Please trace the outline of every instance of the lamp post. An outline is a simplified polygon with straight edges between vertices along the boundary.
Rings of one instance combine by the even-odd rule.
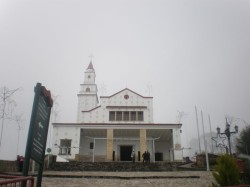
[[[221,134],[220,129],[221,128],[217,127],[217,134],[226,135],[226,136],[228,140],[228,144],[229,154],[232,155],[231,148],[231,144],[230,137],[231,139],[231,134],[235,134],[238,133],[238,127],[236,124],[234,128],[235,128],[235,131],[230,131],[230,125],[227,121],[227,117],[226,119],[226,128],[224,132],[222,133]]]

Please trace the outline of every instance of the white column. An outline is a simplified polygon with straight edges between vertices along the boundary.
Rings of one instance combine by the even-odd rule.
[[[94,137],[93,148],[93,153],[92,162],[94,162],[95,150],[95,146],[96,148],[95,143],[95,139]]]
[[[173,149],[174,157],[174,161],[178,160],[182,160],[183,159],[181,153],[181,143],[180,132],[180,128],[174,128],[173,131]]]

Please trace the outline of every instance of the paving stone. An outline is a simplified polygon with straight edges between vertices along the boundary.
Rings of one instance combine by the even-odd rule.
[[[93,187],[115,187],[119,186],[124,187],[148,187],[152,186],[167,187],[180,187],[178,186],[185,187],[208,187],[214,180],[212,176],[211,172],[203,171],[198,171],[200,172],[195,171],[175,172],[54,172],[50,171],[51,172],[44,172],[44,176],[55,175],[59,175],[62,177],[43,177],[42,186],[45,187],[80,187],[84,186]],[[79,177],[77,178],[64,178],[63,175],[68,175],[70,173],[72,177]],[[122,179],[112,178],[112,176],[121,177],[127,177],[127,179]],[[196,178],[190,178],[190,176],[199,176]],[[157,176],[159,178],[151,178]],[[170,178],[165,178],[169,176]],[[177,177],[173,179],[172,177]],[[101,178],[98,177],[101,176]]]

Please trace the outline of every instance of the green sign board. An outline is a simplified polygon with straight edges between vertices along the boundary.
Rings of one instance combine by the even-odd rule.
[[[36,117],[33,129],[33,134],[31,150],[31,158],[37,162],[40,163],[42,163],[43,156],[46,145],[47,135],[49,123],[50,109],[50,108],[47,103],[46,100],[45,96],[41,95],[40,96],[38,102],[38,106],[37,110]]]
[[[46,144],[48,130],[49,126],[49,122],[50,118],[51,108],[53,105],[53,101],[51,97],[50,91],[47,90],[41,83],[37,83],[36,87],[35,88],[35,94],[32,111],[28,136],[26,147],[25,158],[23,170],[23,174],[24,176],[28,176],[29,164],[29,160],[32,159],[36,161],[39,165],[39,168],[37,180],[37,187],[40,187],[41,185],[42,176],[44,159]],[[22,184],[25,187],[26,183]]]

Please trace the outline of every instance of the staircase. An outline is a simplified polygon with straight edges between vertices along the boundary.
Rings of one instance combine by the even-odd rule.
[[[134,163],[130,162],[98,162],[92,163],[94,162],[87,162],[72,161],[68,162],[56,162],[50,165],[50,168],[47,170],[56,171],[105,171],[114,172],[119,171],[119,172],[140,171],[173,171],[173,167],[174,169],[175,167],[173,163],[162,162],[154,163],[146,163],[138,162]]]

